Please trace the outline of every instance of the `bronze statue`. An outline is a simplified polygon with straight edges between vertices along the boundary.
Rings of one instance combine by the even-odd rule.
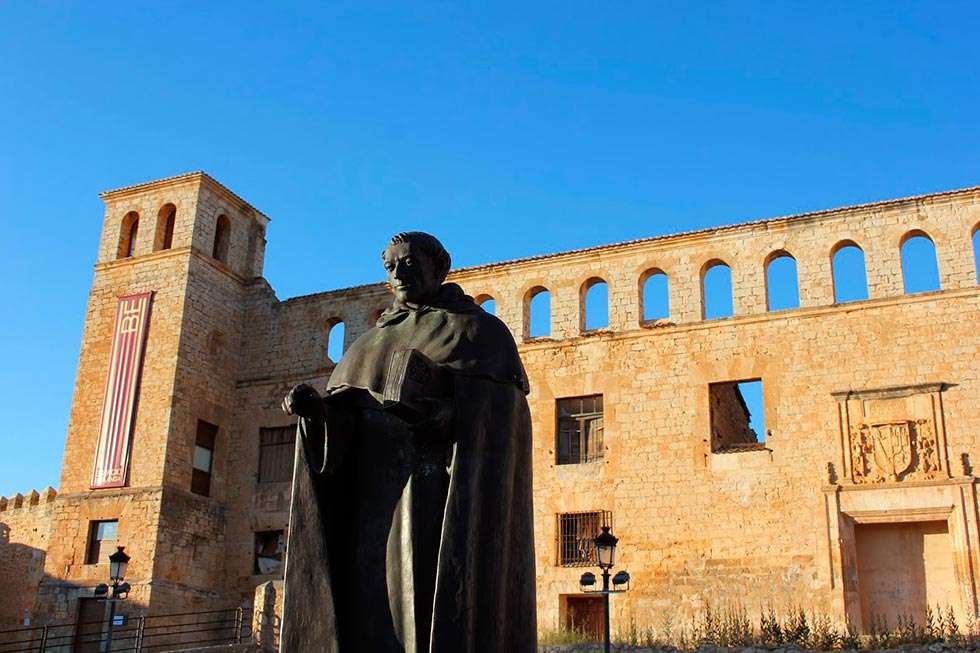
[[[531,485],[531,426],[526,397],[529,385],[512,336],[504,324],[478,306],[456,284],[444,284],[451,257],[435,237],[416,231],[393,237],[382,256],[394,299],[373,328],[354,342],[334,370],[323,397],[307,384],[293,387],[282,404],[286,412],[300,417],[286,564],[281,650],[285,652],[531,653],[536,650],[535,585]]]

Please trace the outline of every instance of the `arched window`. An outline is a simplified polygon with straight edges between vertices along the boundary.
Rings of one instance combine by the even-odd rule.
[[[548,337],[551,333],[550,291],[543,287],[534,287],[525,295],[525,324],[527,338]]]
[[[903,237],[900,246],[900,250],[904,289],[905,294],[935,291],[940,289],[939,271],[934,243],[928,235],[921,231],[916,230],[908,233]]]
[[[160,208],[158,215],[154,243],[154,251],[166,250],[172,248],[176,213],[176,208],[174,204],[169,203]]]
[[[645,272],[640,278],[641,289],[640,293],[642,321],[649,321],[669,318],[669,287],[668,276],[662,270],[654,268]]]
[[[973,228],[972,239],[975,263],[975,270],[978,284],[980,284],[980,224],[979,224]]]
[[[327,356],[330,361],[335,364],[339,362],[345,350],[345,325],[343,321],[337,319],[329,322],[328,325]]]
[[[139,215],[135,211],[131,211],[124,216],[121,225],[117,258],[128,258],[134,256],[137,239],[139,219]]]
[[[482,307],[485,312],[495,315],[495,300],[490,294],[482,294],[475,297],[475,302]]]
[[[731,274],[731,269],[725,262],[716,259],[708,262],[702,269],[702,319],[715,319],[731,317],[733,313],[733,300]]]
[[[767,310],[774,311],[797,308],[800,306],[797,267],[795,259],[789,253],[780,250],[769,255],[765,264],[767,299]]]
[[[585,331],[589,331],[609,327],[609,312],[608,289],[607,283],[600,278],[595,277],[586,281],[582,286],[580,291],[581,321],[581,328]]]
[[[216,223],[212,257],[227,264],[228,251],[230,236],[230,220],[223,214],[218,216]]]
[[[837,244],[832,250],[832,265],[834,296],[835,303],[843,303],[868,299],[868,291],[864,255],[863,251],[854,241],[846,240]]]

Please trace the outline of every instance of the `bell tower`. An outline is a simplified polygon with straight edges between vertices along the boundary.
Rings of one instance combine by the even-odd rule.
[[[78,599],[91,596],[91,588],[107,579],[107,554],[122,545],[131,558],[126,580],[132,587],[128,608],[162,612],[176,608],[219,607],[223,598],[215,595],[213,579],[221,576],[226,504],[230,488],[225,486],[228,437],[249,287],[261,279],[268,218],[206,173],[195,172],[100,193],[106,207],[92,286],[88,301],[58,498],[37,613],[42,618],[66,620],[77,618]]]

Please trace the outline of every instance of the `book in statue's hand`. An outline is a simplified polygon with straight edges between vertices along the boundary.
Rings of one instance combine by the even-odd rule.
[[[383,395],[383,408],[410,423],[416,423],[430,416],[432,407],[428,400],[450,397],[450,381],[449,372],[437,365],[416,349],[395,350],[389,360]]]

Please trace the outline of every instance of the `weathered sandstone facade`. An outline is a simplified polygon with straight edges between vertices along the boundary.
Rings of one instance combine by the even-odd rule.
[[[455,270],[450,279],[476,298],[494,298],[497,316],[513,330],[531,380],[539,624],[542,630],[589,618],[592,608],[578,593],[580,534],[558,516],[596,512],[621,539],[619,562],[632,576],[631,590],[613,598],[614,621],[652,622],[669,613],[682,617],[709,604],[803,606],[867,627],[871,615],[921,614],[926,604],[951,605],[960,615],[976,615],[980,541],[974,461],[980,452],[980,294],[971,239],[980,224],[980,187]],[[32,619],[74,619],[77,599],[106,578],[106,564],[85,564],[91,521],[118,520],[118,541],[132,556],[130,610],[168,611],[249,604],[256,586],[279,576],[257,562],[258,537],[288,527],[289,483],[260,473],[260,429],[290,426],[278,405],[290,386],[303,380],[322,387],[334,366],[326,354],[330,329],[342,320],[348,344],[369,328],[389,297],[381,283],[279,301],[262,275],[266,217],[205,174],[195,173],[103,193],[107,209],[86,320],[59,495],[37,502],[38,540],[22,533],[33,526],[0,509],[10,539],[45,553]],[[90,489],[117,297],[154,291],[126,487]],[[590,439],[602,430],[598,460],[569,464],[558,450],[558,399],[602,395],[600,422],[589,416]],[[899,245],[910,235],[926,234],[935,245],[941,291],[904,295]],[[841,244],[857,244],[864,252],[869,300],[835,305],[831,260]],[[782,252],[796,260],[800,306],[791,310],[767,311],[766,264]],[[718,383],[762,381],[766,431],[763,442],[751,442],[740,397],[711,394]],[[731,268],[734,316],[704,320],[702,276],[717,261]],[[217,426],[207,497],[191,491],[200,421]],[[669,278],[669,319],[643,321],[642,284],[655,271]],[[608,286],[608,328],[585,331],[584,294],[599,279]],[[550,336],[529,338],[530,298],[542,288],[550,292]],[[135,211],[140,219],[132,256],[122,256],[125,217]],[[158,218],[168,204],[176,209],[172,243],[163,249]],[[8,623],[23,617],[24,605],[0,598],[0,617]],[[231,225],[220,253],[214,245],[219,214]]]

